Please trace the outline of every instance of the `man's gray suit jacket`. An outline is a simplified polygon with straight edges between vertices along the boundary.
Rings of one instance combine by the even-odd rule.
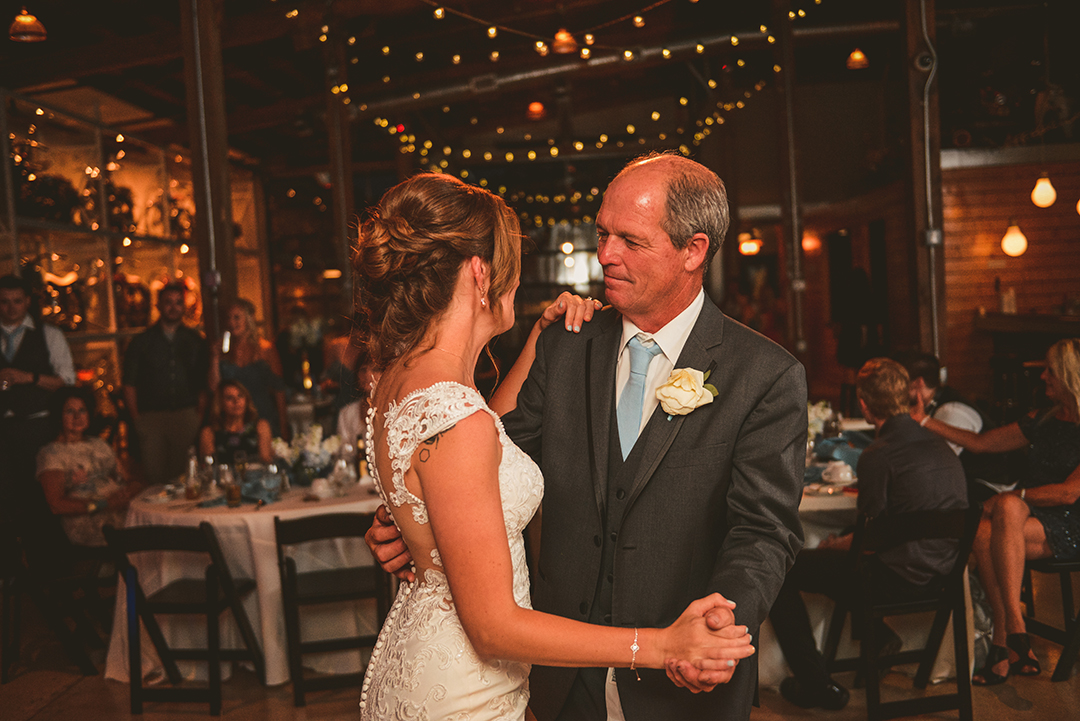
[[[614,416],[616,366],[622,316],[612,310],[602,311],[576,335],[555,324],[540,335],[536,359],[518,397],[517,409],[503,419],[507,432],[541,467],[545,481],[539,561],[533,575],[532,599],[535,609],[587,621],[596,590],[601,560],[601,533],[617,533],[612,600],[612,626],[661,628],[673,622],[692,601],[715,591],[736,602],[736,623],[747,625],[754,640],[803,541],[798,514],[807,430],[806,384],[803,366],[778,345],[724,315],[707,300],[675,366],[712,371],[708,380],[719,392],[712,402],[685,415],[669,417],[658,405],[637,442],[644,444],[621,521],[605,530],[610,431]],[[618,669],[616,676],[626,720],[748,719],[757,684],[756,659],[742,661],[730,683],[709,693],[694,694],[674,686],[662,670],[643,670],[640,683],[628,669]],[[562,708],[577,670],[535,666],[530,679],[532,706],[540,721],[552,721]]]

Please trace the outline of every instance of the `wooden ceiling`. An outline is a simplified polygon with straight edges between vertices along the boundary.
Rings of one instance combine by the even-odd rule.
[[[447,160],[457,172],[487,162],[511,172],[507,153],[534,178],[564,176],[569,162],[619,165],[625,156],[656,147],[692,146],[695,134],[737,111],[736,105],[773,86],[774,47],[767,39],[777,25],[770,0],[633,2],[622,0],[451,0],[442,6],[426,0],[228,0],[219,6],[229,145],[271,177],[312,175],[328,167],[327,102],[348,102],[354,168],[389,171]],[[3,1],[0,17],[13,17],[23,4],[47,26],[48,41],[34,44],[0,43],[0,85],[47,100],[77,103],[84,114],[94,116],[89,98],[111,98],[100,108],[103,121],[155,143],[189,145],[178,3],[192,0],[37,0]],[[900,79],[902,1],[792,0],[798,84]],[[939,28],[955,29],[986,16],[1026,17],[1043,3],[960,0],[937,1]],[[565,27],[583,48],[586,31],[595,36],[590,59],[553,52],[553,36]],[[843,62],[856,44],[874,59],[869,70],[852,72]],[[531,102],[544,103],[544,117],[531,120],[526,113]],[[340,63],[339,74],[329,83],[326,72]],[[548,44],[548,55],[536,51],[538,38]]]

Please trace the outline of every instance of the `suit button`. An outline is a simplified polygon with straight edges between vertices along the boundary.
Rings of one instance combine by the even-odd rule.
[[[594,538],[594,542],[595,546],[599,547],[602,545],[602,541],[600,536],[595,534]]]
[[[610,535],[610,538],[613,542],[617,540],[617,533],[613,531]]]
[[[622,500],[626,497],[626,493],[625,490],[620,488],[621,489],[618,489],[616,493],[616,497],[618,500]]]
[[[588,612],[588,603],[584,601],[580,603],[579,609],[582,614],[587,614]]]
[[[611,614],[606,614],[604,617],[604,622],[607,624],[611,624],[612,620],[612,618]]]
[[[609,573],[607,576],[607,579],[608,583],[613,583],[613,574]]]

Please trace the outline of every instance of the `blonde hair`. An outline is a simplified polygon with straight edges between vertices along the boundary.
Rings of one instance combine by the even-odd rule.
[[[374,366],[382,371],[395,359],[416,350],[433,323],[450,305],[462,264],[477,256],[490,267],[489,309],[499,318],[502,309],[497,300],[514,288],[520,273],[520,227],[514,214],[498,196],[444,174],[419,174],[389,189],[360,228],[358,245],[353,260],[358,307],[366,320],[365,342]]]
[[[1071,395],[1071,410],[1075,417],[1080,418],[1080,338],[1061,339],[1047,351],[1047,363],[1052,374],[1056,377]]]
[[[257,340],[261,338],[256,317],[256,312],[255,305],[250,301],[246,299],[237,297],[229,306],[230,310],[235,307],[244,313],[246,321],[246,336]]]
[[[857,394],[872,415],[879,420],[886,420],[894,416],[907,413],[909,409],[909,391],[910,379],[908,373],[900,363],[887,358],[874,358],[867,361],[858,372],[856,383]]]

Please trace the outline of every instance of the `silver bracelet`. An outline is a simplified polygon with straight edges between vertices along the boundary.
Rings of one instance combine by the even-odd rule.
[[[1026,496],[1026,488],[1021,488],[1019,495],[1019,496],[1021,500],[1025,500]]]
[[[927,415],[920,421],[919,425],[923,427],[925,427],[928,422],[931,418],[931,416]]]
[[[634,639],[630,648],[632,652],[632,658],[630,666],[630,670],[634,671],[638,681],[641,681],[640,676],[636,668],[636,655],[640,648],[638,641],[638,629],[634,628]]]

